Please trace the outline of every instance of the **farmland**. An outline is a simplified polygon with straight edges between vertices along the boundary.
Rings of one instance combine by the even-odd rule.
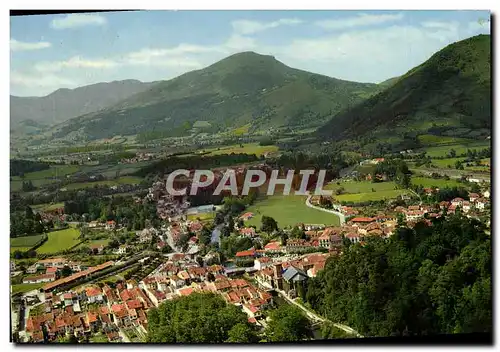
[[[390,190],[371,192],[359,193],[349,194],[345,194],[334,196],[335,200],[339,202],[357,202],[376,201],[396,198],[401,195],[409,193],[408,191],[400,189]]]
[[[108,180],[91,182],[87,182],[73,183],[65,186],[66,190],[71,190],[89,188],[96,186],[104,186],[102,185],[111,186],[116,186],[122,184],[138,184],[143,180],[138,177],[129,176],[125,176],[114,180]]]
[[[37,249],[37,253],[42,254],[55,253],[63,250],[68,249],[75,245],[80,241],[78,238],[80,234],[78,230],[74,228],[67,228],[69,229],[60,230],[48,233],[48,239],[42,246]]]
[[[19,176],[11,177],[10,185],[12,191],[17,191],[21,190],[23,181],[31,181],[35,187],[39,187],[44,185],[53,183],[57,182],[57,178],[62,178],[67,175],[73,174],[79,170],[79,167],[74,165],[62,165],[60,166],[52,166],[48,169],[29,173],[25,173],[24,178],[20,178]]]
[[[470,144],[460,143],[441,146],[436,146],[424,148],[419,151],[425,151],[427,156],[430,156],[431,158],[440,157],[446,157],[449,153],[451,149],[455,150],[457,155],[466,154],[468,149],[480,151],[485,149],[491,147],[490,141],[480,141],[482,142],[468,143]]]
[[[348,181],[344,182],[340,182],[340,186],[336,183],[331,183],[325,186],[324,189],[329,190],[333,190],[334,192],[341,187],[345,189],[345,193],[361,193],[372,192],[372,189],[375,189],[376,192],[381,191],[385,191],[392,190],[396,189],[396,184],[393,182],[381,182],[375,183],[368,181]]]
[[[22,283],[24,284],[15,284],[11,285],[12,293],[13,294],[19,293],[23,293],[38,289],[46,285],[46,283],[42,283],[26,284]]]
[[[58,203],[48,204],[40,204],[32,206],[32,209],[36,210],[45,211],[51,211],[59,208],[63,208],[64,207],[64,203],[62,202]]]
[[[419,135],[418,138],[419,142],[423,145],[437,145],[444,144],[448,145],[450,144],[467,143],[473,141],[473,140],[468,139],[464,138],[447,136],[425,135]]]
[[[358,202],[373,201],[396,198],[401,195],[407,193],[407,190],[396,189],[396,184],[393,182],[381,182],[375,183],[368,181],[346,181],[348,182],[332,183],[328,184],[325,189],[334,191],[333,197],[338,202]],[[338,195],[335,194],[339,189],[343,192]]]
[[[424,187],[432,187],[434,186],[439,188],[450,187],[448,188],[462,186],[464,185],[457,181],[452,179],[448,180],[444,179],[436,179],[425,177],[412,177],[411,182],[416,185],[420,185]]]
[[[36,245],[42,240],[45,235],[44,234],[40,234],[40,235],[27,236],[12,238],[10,240],[10,246],[12,247],[27,248],[31,248]]]
[[[265,199],[257,201],[244,212],[253,212],[255,216],[244,223],[248,226],[252,226],[260,227],[262,215],[270,216],[277,221],[279,227],[293,226],[298,223],[318,224],[333,225],[337,226],[341,223],[336,215],[307,207],[305,204],[306,196],[296,196],[292,195],[286,196],[280,196],[272,196]]]
[[[270,152],[274,152],[278,151],[278,147],[274,145],[261,146],[257,143],[250,143],[246,144],[243,144],[241,148],[240,145],[223,146],[223,147],[207,149],[205,151],[210,153],[207,155],[217,155],[224,154],[239,153],[254,154],[257,156]]]

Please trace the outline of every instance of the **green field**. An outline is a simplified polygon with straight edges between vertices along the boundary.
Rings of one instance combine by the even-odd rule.
[[[466,153],[467,149],[474,150],[474,149],[478,151],[486,149],[491,146],[490,141],[484,141],[480,142],[466,144],[455,144],[443,146],[437,146],[425,148],[417,152],[425,151],[427,156],[434,157],[446,157],[449,153],[451,149],[454,149],[458,155]]]
[[[122,184],[139,184],[143,179],[139,177],[128,176],[124,176],[114,180],[109,180],[90,182],[85,182],[75,183],[69,184],[64,187],[68,190],[82,189],[87,188],[91,188],[97,185],[100,186],[106,185],[107,186],[116,186]]]
[[[11,285],[12,290],[12,294],[19,293],[19,292],[23,293],[28,292],[32,290],[38,289],[44,286],[47,283],[37,283],[35,284],[19,284]]]
[[[17,251],[24,252],[28,251],[33,247],[12,247],[11,245],[10,250],[10,252],[11,254]]]
[[[339,226],[340,222],[336,215],[307,207],[305,204],[306,196],[296,196],[292,195],[286,196],[271,196],[263,200],[257,201],[244,212],[254,212],[254,217],[244,223],[248,226],[255,226],[260,229],[262,215],[273,217],[277,221],[280,228],[288,226],[293,226],[298,223],[315,224],[321,224]]]
[[[422,145],[431,145],[450,144],[467,143],[472,141],[472,140],[464,138],[456,137],[445,136],[427,135],[420,135],[419,134],[418,139]]]
[[[416,185],[420,185],[424,187],[429,188],[434,186],[439,188],[443,188],[448,187],[448,188],[462,186],[464,185],[457,181],[452,179],[448,180],[444,179],[436,179],[425,177],[411,177],[411,182]]]
[[[376,201],[381,200],[392,199],[396,198],[401,195],[409,193],[407,190],[396,189],[398,190],[389,190],[372,192],[349,194],[343,194],[338,196],[334,196],[335,199],[340,202],[355,202]]]
[[[90,337],[89,340],[92,343],[107,343],[109,342],[107,336],[102,333],[97,333],[99,334],[95,334]]]
[[[333,183],[328,184],[323,188],[334,191],[333,197],[339,202],[357,202],[372,201],[397,198],[401,194],[409,193],[405,190],[396,189],[396,184],[393,182],[384,182],[374,183],[370,181],[349,181],[345,182],[340,182],[340,185]],[[344,192],[340,195],[336,195],[335,191],[343,186]]]
[[[232,130],[231,133],[235,135],[235,136],[239,136],[245,134],[247,134],[251,125],[252,124],[247,124]]]
[[[72,228],[51,232],[48,235],[48,239],[42,246],[37,249],[37,253],[42,254],[53,253],[61,251],[69,248],[75,245],[80,241],[78,237],[80,234],[79,230]]]
[[[27,236],[12,238],[10,240],[10,246],[13,247],[23,247],[30,248],[34,246],[42,239],[44,235],[40,233],[40,235]]]
[[[101,245],[101,244],[105,246],[112,240],[110,239],[101,239],[97,240],[93,240],[86,242],[82,243],[75,248],[89,247],[92,245]]]
[[[268,152],[274,152],[278,151],[278,147],[274,145],[261,146],[257,143],[250,143],[246,144],[243,144],[243,148],[239,145],[223,146],[223,147],[207,149],[205,151],[210,153],[207,155],[215,155],[237,153],[255,154],[257,156],[261,155]]]
[[[61,165],[59,166],[51,166],[49,169],[45,170],[28,173],[25,174],[23,179],[17,176],[11,177],[10,188],[11,186],[11,191],[20,191],[22,188],[22,182],[30,180],[36,188],[44,185],[53,183],[57,182],[56,177],[60,179],[67,175],[73,174],[79,170],[79,166],[73,165]]]
[[[376,192],[381,191],[395,190],[397,185],[393,182],[382,182],[374,183],[370,181],[348,181],[346,182],[340,182],[340,185],[337,185],[337,183],[330,183],[323,188],[327,190],[333,190],[335,194],[335,192],[338,188],[343,187],[346,193],[363,193],[372,192],[372,189],[375,189]]]
[[[56,209],[65,207],[64,206],[64,202],[59,202],[61,203],[47,204],[40,204],[32,206],[32,209],[37,210],[46,211],[50,211]]]
[[[458,157],[456,158],[436,159],[432,160],[432,164],[439,168],[446,168],[449,166],[451,166],[451,168],[455,168],[455,163],[458,161],[462,161],[466,159],[465,157]]]
[[[52,166],[48,169],[24,174],[24,180],[34,180],[53,177],[62,177],[76,172],[79,170],[79,166],[75,165],[60,165],[56,166]],[[22,181],[21,177],[16,176],[11,178],[14,180],[18,180]]]
[[[208,221],[214,219],[215,215],[215,212],[211,212],[209,213],[191,214],[187,215],[187,219],[193,221],[198,219],[199,217],[200,221]]]

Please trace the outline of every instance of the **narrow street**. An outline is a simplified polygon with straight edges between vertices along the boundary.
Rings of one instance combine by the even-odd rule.
[[[131,342],[130,340],[121,328],[120,328],[118,332],[119,336],[122,338],[122,342],[130,343]]]
[[[350,334],[356,335],[358,337],[364,337],[352,328],[346,325],[332,322],[326,319],[321,317],[315,313],[288,297],[288,295],[283,291],[275,288],[271,288],[268,284],[264,283],[257,279],[254,279],[260,287],[266,290],[270,289],[274,290],[289,303],[293,304],[298,307],[305,312],[307,317],[313,322],[313,324],[318,322],[322,323],[326,321],[330,322],[336,327]]]

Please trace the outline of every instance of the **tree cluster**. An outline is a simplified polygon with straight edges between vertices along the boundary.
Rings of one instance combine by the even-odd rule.
[[[458,215],[434,220],[431,227],[419,222],[412,230],[401,225],[389,240],[376,238],[368,239],[365,246],[355,244],[344,250],[344,255],[330,258],[324,270],[309,282],[306,299],[316,311],[333,321],[344,322],[366,336],[418,335],[448,333],[487,332],[492,331],[491,262],[491,242],[481,222]]]

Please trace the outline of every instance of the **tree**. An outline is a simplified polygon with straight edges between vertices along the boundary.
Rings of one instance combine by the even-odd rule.
[[[291,342],[304,340],[310,336],[309,321],[300,308],[299,308],[294,305],[285,305],[270,313],[270,318],[271,320],[265,330],[265,334],[268,340],[272,342]]]
[[[322,271],[308,281],[308,291],[306,297],[314,310],[331,321],[342,321],[365,336],[392,336],[454,333],[478,331],[492,331],[492,301],[490,293],[491,281],[491,241],[484,231],[485,225],[478,221],[458,214],[432,220],[432,226],[420,221],[412,228],[398,226],[394,234],[387,240],[371,237],[365,240],[365,245],[353,244],[348,248],[344,248],[342,256],[331,257]]]
[[[304,230],[298,227],[299,226],[294,226],[291,231],[290,236],[291,238],[298,239],[305,239],[306,237]]]
[[[271,217],[263,215],[261,221],[261,231],[268,233],[271,233],[277,230],[278,229],[278,225],[276,221]]]
[[[64,277],[67,277],[71,275],[72,273],[72,271],[70,267],[66,265],[65,265],[61,271],[61,275]]]
[[[228,333],[228,337],[227,342],[234,343],[255,343],[259,340],[256,334],[254,329],[247,323],[239,323],[234,326],[231,329]]]
[[[244,339],[252,336],[235,326],[242,324],[247,324],[247,316],[236,306],[227,304],[219,295],[203,293],[194,293],[186,297],[182,297],[164,302],[157,308],[152,308],[148,313],[148,327],[147,342],[156,343],[223,343],[230,338],[229,333],[232,329],[231,339]]]
[[[451,149],[449,154],[451,158],[455,158],[456,156],[456,151],[453,149]]]

